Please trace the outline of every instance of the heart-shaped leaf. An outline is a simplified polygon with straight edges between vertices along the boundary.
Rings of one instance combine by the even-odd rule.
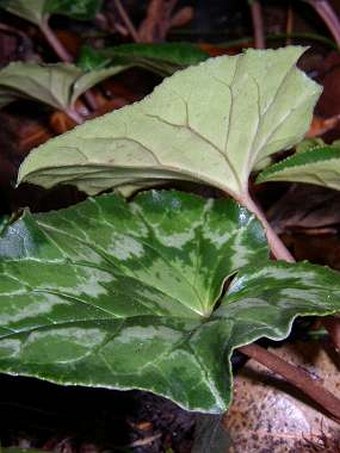
[[[126,67],[120,66],[113,66],[109,68],[87,72],[85,73],[80,69],[74,65],[62,63],[54,64],[43,64],[15,62],[0,70],[0,107],[19,99],[30,99],[42,102],[50,106],[59,110],[67,110],[73,107],[77,98],[88,89],[108,77],[122,71]]]
[[[247,192],[248,178],[252,168],[268,156],[299,141],[308,127],[313,107],[320,93],[320,87],[294,66],[304,49],[300,47],[288,47],[284,49],[260,51],[251,49],[238,56],[216,58],[179,72],[168,78],[149,96],[140,102],[86,123],[65,135],[51,140],[31,153],[20,168],[19,181],[31,182],[48,187],[58,183],[70,183],[91,194],[107,188],[143,180],[177,178],[199,181],[214,185],[240,199]]]
[[[340,144],[334,144],[328,145],[315,146],[303,152],[299,152],[288,158],[264,170],[257,178],[258,183],[270,181],[285,181],[306,183],[320,185],[331,189],[340,190]]]
[[[229,359],[233,349],[265,335],[277,340],[287,335],[293,318],[299,314],[329,314],[340,308],[340,274],[306,264],[267,263],[268,252],[262,229],[254,216],[230,200],[205,200],[192,195],[175,192],[150,192],[139,196],[130,205],[112,194],[89,200],[66,210],[33,216],[26,212],[22,219],[7,228],[0,242],[1,263],[0,284],[0,371],[35,376],[61,383],[125,389],[132,388],[146,389],[170,398],[188,409],[214,413],[224,411],[229,405],[232,383]],[[239,271],[219,307],[215,309],[224,281]]]
[[[0,370],[39,376],[59,382],[123,388],[145,388],[167,396],[190,408],[211,409],[224,406],[220,389],[215,389],[214,374],[224,368],[224,337],[220,337],[218,324],[213,341],[215,350],[209,352],[209,346],[201,345],[200,330],[204,334],[210,315],[221,292],[223,281],[240,267],[255,258],[260,262],[266,260],[268,249],[261,228],[254,216],[231,201],[208,201],[191,195],[171,192],[152,192],[138,197],[136,202],[128,205],[120,198],[111,195],[89,200],[66,210],[33,216],[28,213],[18,222],[9,227],[0,244],[1,264],[0,283],[1,355]],[[211,375],[204,355],[212,354],[219,358]],[[17,356],[12,350],[17,346]]]

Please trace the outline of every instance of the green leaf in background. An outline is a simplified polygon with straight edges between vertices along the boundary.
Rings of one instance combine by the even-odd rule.
[[[81,69],[73,65],[64,63],[52,64],[45,64],[14,62],[0,70],[0,107],[19,99],[29,99],[42,102],[56,109],[66,111],[74,106],[76,99],[88,89],[108,77],[122,71],[126,67],[118,66],[113,66],[106,69],[96,70],[84,73]]]
[[[102,50],[94,49],[89,46],[84,46],[81,51],[78,63],[80,67],[87,70],[112,64],[127,64],[131,66],[139,66],[164,76],[173,74],[176,70],[205,61],[210,56],[195,44],[180,42],[177,43],[127,44],[106,48]]]
[[[129,68],[125,65],[112,65],[112,66],[105,68],[88,71],[82,74],[75,82],[72,88],[72,93],[71,98],[70,105],[73,106],[80,95],[86,92],[86,91],[102,81],[123,71]]]
[[[35,24],[40,27],[43,25],[45,17],[49,14],[60,14],[68,16],[75,19],[84,20],[93,19],[100,10],[102,5],[102,0],[0,0],[0,8],[4,9],[13,14]]]
[[[270,181],[284,181],[314,184],[326,187],[331,189],[340,190],[340,144],[333,144],[314,147],[302,152],[297,153],[278,163],[264,170],[258,177],[256,182],[259,183]]]
[[[107,67],[111,62],[111,58],[103,55],[101,50],[92,47],[87,45],[83,45],[80,50],[77,62],[77,66],[81,68],[82,70],[86,71],[90,71],[96,69],[101,69]]]
[[[167,79],[142,101],[86,123],[66,134],[51,140],[35,150],[29,155],[20,168],[18,182],[30,182],[47,187],[60,183],[72,183],[87,193],[93,194],[105,189],[138,182],[163,179],[182,179],[207,183],[228,192],[241,202],[248,189],[248,178],[253,167],[275,152],[287,148],[300,141],[310,122],[313,108],[322,89],[295,66],[304,49],[300,47],[288,47],[277,50],[248,50],[243,54],[231,57],[227,56],[212,59],[177,73]]]
[[[191,65],[197,64],[206,60],[209,56],[206,52],[200,49],[198,45],[184,42],[174,42],[170,43],[162,43],[142,44],[138,43],[128,44],[108,48],[103,51],[103,54],[115,56],[127,57],[133,61],[134,57],[138,61],[139,58],[149,60],[153,60],[167,63],[171,63],[180,67],[185,67]]]
[[[220,414],[227,409],[231,397],[232,383],[230,357],[234,348],[251,342],[263,336],[278,339],[284,338],[289,332],[292,321],[297,315],[325,315],[340,309],[340,275],[327,269],[305,264],[272,263],[267,261],[268,250],[262,229],[254,216],[230,200],[207,200],[185,193],[152,191],[138,196],[134,202],[128,204],[115,195],[105,195],[61,211],[36,215],[25,213],[22,219],[8,227],[0,242],[1,265],[0,280],[0,370],[7,373],[35,376],[59,383],[123,389],[137,388],[149,390],[170,398],[187,409]],[[232,284],[216,308],[225,279],[236,275]]]
[[[45,13],[45,8],[46,0],[0,0],[0,8],[6,10],[11,13],[37,25],[40,26],[43,24]]]
[[[45,10],[51,14],[58,14],[65,15],[74,19],[83,20],[88,20],[93,19],[96,15],[101,9],[102,5],[102,0],[45,0],[46,5]]]

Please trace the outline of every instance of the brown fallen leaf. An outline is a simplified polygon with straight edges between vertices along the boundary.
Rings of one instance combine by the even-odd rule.
[[[323,118],[319,116],[315,115],[313,117],[312,123],[308,132],[307,135],[308,138],[318,137],[333,129],[337,126],[340,121],[340,114],[336,114],[336,115],[327,118]]]
[[[315,235],[319,229],[319,232],[327,230],[328,233],[332,232],[336,233],[337,229],[340,224],[340,192],[314,185],[304,184],[292,184],[287,192],[267,210],[266,215],[274,229],[278,234],[285,233],[290,233],[296,231],[303,232],[307,234],[313,230]]]
[[[52,114],[49,122],[51,127],[56,134],[62,134],[67,131],[73,128],[76,124],[74,120],[73,120],[63,112],[59,111],[57,111],[53,113]]]
[[[325,58],[321,60],[321,66],[319,69],[318,82],[323,85],[324,89],[317,105],[317,110],[320,115],[324,117],[329,117],[340,114],[340,86],[339,82],[340,74],[340,56],[339,52],[332,52]]]
[[[277,453],[316,452],[320,451],[336,453],[340,447],[340,426],[313,406],[298,391],[268,370],[251,359],[235,378],[234,395],[234,401],[229,411],[225,414],[223,422],[231,437],[233,444],[232,452],[237,453],[273,452]],[[320,379],[324,387],[336,395],[340,397],[339,363],[335,363],[321,346],[319,342],[311,341],[287,345],[275,349],[275,353],[286,360],[309,371],[316,379]]]
[[[194,8],[189,6],[185,6],[178,10],[171,18],[170,22],[170,26],[171,28],[182,27],[186,25],[193,20],[194,16]]]
[[[91,115],[88,117],[91,118],[101,116],[112,111],[120,108],[128,104],[127,100],[125,98],[119,97],[115,97],[114,99],[106,100],[105,102],[101,103],[98,109]]]
[[[78,55],[82,44],[82,37],[77,33],[73,32],[69,30],[61,29],[56,29],[55,32],[58,38],[63,45],[72,56],[75,57]]]
[[[38,146],[45,142],[53,136],[52,131],[41,122],[26,119],[22,120],[18,119],[16,122],[17,127],[18,147],[23,157],[33,148]]]

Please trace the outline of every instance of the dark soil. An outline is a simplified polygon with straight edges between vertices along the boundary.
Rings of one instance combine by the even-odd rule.
[[[0,375],[1,398],[0,409],[3,416],[0,433],[1,443],[3,447],[16,445],[65,452],[84,451],[84,450],[144,453],[157,453],[166,452],[171,447],[173,451],[180,453],[189,453],[192,443],[196,415],[183,410],[173,403],[165,399],[146,392],[136,391],[123,392],[114,390],[59,386],[35,379]]]

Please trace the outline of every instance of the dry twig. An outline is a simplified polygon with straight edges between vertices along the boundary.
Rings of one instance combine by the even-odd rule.
[[[253,25],[254,32],[255,48],[260,49],[265,49],[264,27],[263,23],[262,6],[258,0],[249,0]]]
[[[340,400],[327,390],[306,371],[291,364],[269,351],[256,344],[251,344],[237,349],[241,352],[260,363],[275,373],[280,375],[288,382],[292,384],[317,403],[327,411],[336,421],[340,423]]]

